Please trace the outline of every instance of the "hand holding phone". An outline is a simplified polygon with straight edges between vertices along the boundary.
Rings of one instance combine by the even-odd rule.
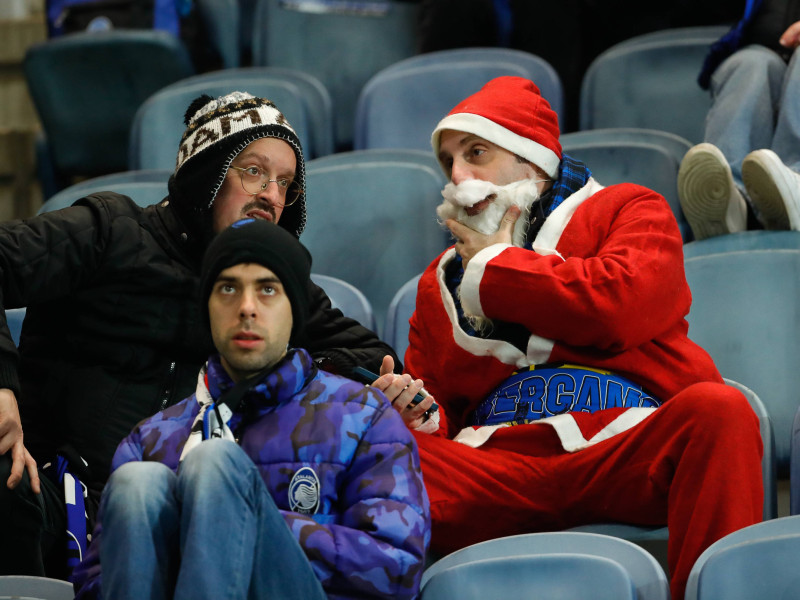
[[[381,376],[362,367],[358,366],[353,369],[353,378],[366,384],[370,385]],[[411,402],[411,406],[415,406],[426,397],[430,395],[424,389],[415,395]],[[438,405],[434,402],[431,407],[427,412],[430,413],[438,411]]]

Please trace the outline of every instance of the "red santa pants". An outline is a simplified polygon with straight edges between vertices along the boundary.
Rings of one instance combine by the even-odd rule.
[[[761,462],[762,447],[757,418],[742,394],[730,386],[701,382],[681,391],[640,424],[609,439],[574,453],[565,453],[554,430],[547,424],[501,428],[482,447],[474,448],[440,437],[417,433],[424,478],[431,504],[433,552],[443,554],[488,539],[528,532],[559,530],[583,524],[610,522],[669,526],[668,555],[673,600],[682,600],[690,569],[703,550],[716,540],[736,530],[762,520],[763,491]]]

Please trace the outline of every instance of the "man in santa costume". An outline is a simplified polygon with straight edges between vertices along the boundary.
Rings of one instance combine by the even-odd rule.
[[[450,180],[437,213],[457,242],[434,260],[420,279],[403,375],[391,375],[393,364],[387,357],[377,382],[415,432],[431,504],[433,552],[446,553],[489,538],[606,522],[669,526],[668,558],[673,599],[682,599],[690,568],[705,548],[728,533],[761,520],[763,499],[759,423],[743,394],[724,383],[710,356],[687,337],[691,294],[684,275],[681,234],[669,206],[661,195],[633,183],[602,187],[586,166],[561,153],[557,117],[532,81],[502,76],[459,104],[435,127],[431,145]],[[424,385],[430,396],[414,407],[409,401]],[[434,397],[440,410],[430,412]]]

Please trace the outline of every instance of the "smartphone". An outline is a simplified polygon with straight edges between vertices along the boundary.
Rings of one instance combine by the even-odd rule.
[[[376,380],[381,376],[362,367],[358,366],[353,369],[352,375],[354,379],[368,385],[372,384]],[[421,392],[417,393],[411,402],[412,405],[416,405],[429,395],[423,389]],[[434,412],[438,411],[438,405],[434,402],[428,412]]]

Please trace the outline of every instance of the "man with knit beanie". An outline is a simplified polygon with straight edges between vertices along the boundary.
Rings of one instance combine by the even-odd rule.
[[[417,597],[429,535],[429,510],[413,436],[379,391],[318,369],[309,353],[292,345],[291,339],[300,339],[308,318],[311,257],[299,241],[285,230],[261,220],[245,219],[226,229],[213,240],[204,257],[200,281],[200,303],[217,349],[198,376],[195,394],[138,424],[116,451],[88,556],[74,572],[78,599],[255,598],[303,599],[348,598],[411,599]]]
[[[691,296],[683,271],[681,235],[667,201],[655,192],[630,183],[603,187],[583,164],[561,153],[557,117],[530,80],[502,76],[456,106],[438,125],[431,136],[434,150],[449,181],[439,213],[456,242],[432,262],[420,279],[403,375],[390,375],[393,360],[386,358],[376,386],[384,391],[416,434],[431,507],[433,552],[441,554],[490,538],[607,522],[668,526],[672,598],[681,599],[691,566],[707,546],[724,535],[761,519],[763,499],[761,468],[762,445],[756,417],[741,392],[725,384],[708,354],[686,337]],[[431,397],[408,409],[410,398],[423,384]],[[425,413],[435,397],[440,409],[429,417]]]
[[[0,546],[0,574],[26,574],[65,577],[86,551],[84,512],[89,516],[89,527],[117,445],[138,421],[172,405],[194,391],[197,374],[214,347],[195,298],[203,252],[215,234],[239,219],[249,217],[272,222],[296,238],[304,230],[306,214],[304,157],[296,133],[278,108],[270,100],[236,92],[219,98],[200,96],[189,106],[168,197],[156,205],[140,208],[129,198],[110,192],[89,195],[70,208],[0,225],[0,296],[2,308],[28,307],[18,354],[0,313],[0,522],[4,534]],[[308,323],[294,343],[306,349],[321,368],[347,376],[357,364],[376,371],[389,348],[372,332],[333,309],[324,291],[311,283]]]

